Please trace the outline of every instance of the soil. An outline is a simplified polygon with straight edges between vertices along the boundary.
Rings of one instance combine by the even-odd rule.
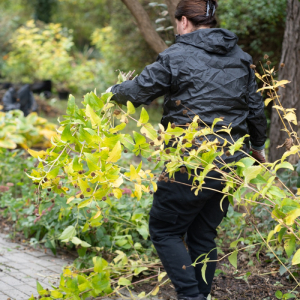
[[[281,276],[279,273],[279,264],[275,261],[270,262],[269,257],[262,254],[260,254],[261,264],[257,261],[255,253],[250,256],[243,254],[238,254],[238,271],[236,271],[234,267],[232,267],[227,258],[218,263],[217,269],[222,270],[224,272],[214,278],[211,292],[212,300],[273,300],[278,299],[275,295],[276,291],[280,290],[283,294],[291,291],[295,288],[296,284],[295,282],[289,279],[287,271]],[[174,286],[170,283],[169,283],[161,287],[157,296],[165,300],[170,299],[177,299]],[[153,289],[156,283],[149,282],[140,284],[134,289],[138,293],[144,291],[149,292]],[[246,280],[240,279],[236,277],[242,277],[247,274],[248,271],[252,274]],[[254,263],[256,265],[249,267],[248,265],[250,258]],[[300,292],[300,287],[295,290]],[[300,299],[300,295],[295,299]]]

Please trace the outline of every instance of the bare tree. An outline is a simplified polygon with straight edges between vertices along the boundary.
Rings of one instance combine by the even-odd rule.
[[[286,108],[296,108],[297,119],[300,120],[300,4],[299,0],[287,0],[287,18],[282,50],[281,63],[285,63],[285,67],[280,70],[279,75],[279,80],[286,79],[292,81],[284,88],[280,88],[279,92],[282,105]],[[283,144],[288,137],[286,132],[281,130],[282,124],[277,112],[273,111],[271,120],[270,137],[270,143],[269,160],[274,161],[280,158],[285,150],[284,147],[277,149],[277,146]]]
[[[151,48],[157,53],[159,53],[163,51],[168,47],[166,44],[156,31],[147,13],[141,4],[138,0],[122,0],[122,1],[130,11],[136,20],[139,29],[144,38]]]
[[[179,0],[165,0],[166,3],[168,8],[168,12],[173,26],[174,28],[174,33],[176,34],[177,32],[176,27],[175,14],[176,9],[177,5],[179,2]]]

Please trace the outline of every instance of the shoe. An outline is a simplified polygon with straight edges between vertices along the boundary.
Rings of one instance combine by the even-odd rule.
[[[207,300],[207,298],[202,294],[198,295],[200,296],[195,297],[191,297],[180,295],[178,295],[178,300]]]

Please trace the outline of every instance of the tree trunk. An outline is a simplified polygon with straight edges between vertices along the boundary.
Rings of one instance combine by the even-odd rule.
[[[172,24],[174,28],[174,33],[177,34],[177,30],[176,27],[177,29],[175,18],[175,13],[177,5],[179,2],[179,0],[165,0],[166,3],[168,7],[168,11]]]
[[[156,31],[152,24],[150,19],[148,15],[138,0],[122,0],[122,1],[127,7],[136,20],[138,25],[138,27],[146,41],[153,50],[157,53],[159,53],[163,51],[168,47]]]
[[[300,0],[287,0],[287,14],[286,25],[283,43],[281,61],[285,66],[279,73],[279,80],[287,79],[292,82],[285,87],[279,89],[280,100],[284,108],[296,108],[297,120],[300,120]],[[273,109],[271,121],[270,136],[270,142],[269,161],[274,161],[280,158],[285,151],[285,147],[276,149],[277,146],[283,144],[288,137],[287,133],[281,130],[283,125],[276,110]],[[296,125],[295,130],[297,131]]]

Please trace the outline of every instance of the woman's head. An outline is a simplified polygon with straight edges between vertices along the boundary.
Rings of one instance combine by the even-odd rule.
[[[178,4],[176,9],[175,16],[176,21],[177,25],[177,30],[179,34],[183,34],[197,29],[201,27],[205,28],[209,28],[215,26],[217,22],[215,18],[215,11],[218,5],[216,0],[181,0]]]

